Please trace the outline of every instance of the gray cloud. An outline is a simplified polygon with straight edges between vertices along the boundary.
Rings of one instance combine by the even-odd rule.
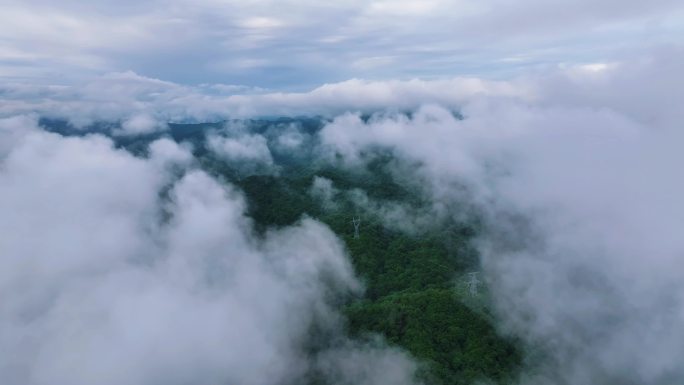
[[[680,108],[673,101],[683,99],[681,77],[675,72],[682,57],[676,50],[666,55],[657,55],[612,67],[578,67],[546,77],[527,80],[531,98],[474,98],[462,106],[463,120],[456,119],[449,111],[437,106],[425,106],[411,116],[391,114],[365,121],[355,114],[342,115],[326,126],[321,134],[323,144],[356,163],[362,150],[377,146],[391,147],[400,157],[415,161],[433,202],[469,202],[486,222],[479,243],[485,277],[491,290],[502,330],[522,338],[537,366],[520,378],[524,384],[581,383],[669,384],[684,380],[680,363],[684,358],[681,324],[684,320],[684,287],[679,276],[684,248],[680,231],[684,224],[681,200],[684,190],[677,168],[684,160],[678,144],[682,141]]]
[[[109,140],[97,136],[67,139],[40,132],[35,115],[59,116],[84,125],[97,119],[124,121],[142,113],[160,121],[268,114],[339,114],[320,133],[321,151],[339,152],[350,165],[361,164],[360,152],[370,146],[386,146],[413,165],[436,211],[474,206],[486,225],[479,244],[486,281],[490,287],[502,330],[522,338],[540,364],[521,378],[522,383],[611,383],[667,384],[681,382],[683,301],[679,273],[684,249],[679,231],[683,226],[680,200],[684,187],[677,175],[681,150],[682,50],[675,46],[650,51],[632,60],[569,66],[505,81],[467,79],[372,82],[357,80],[325,85],[306,93],[283,93],[208,86],[189,87],[126,73],[115,73],[73,86],[4,85],[0,125],[0,197],[2,242],[0,355],[7,357],[0,369],[14,383],[99,383],[101,378],[130,383],[190,381],[193,373],[205,373],[207,380],[268,383],[273,377],[295,381],[313,367],[321,373],[350,373],[341,383],[360,376],[372,383],[379,378],[366,370],[377,366],[408,380],[414,364],[399,352],[347,341],[308,361],[298,349],[308,321],[324,318],[333,329],[339,320],[323,293],[341,293],[359,290],[338,241],[328,230],[310,219],[260,240],[252,236],[241,198],[200,172],[190,172],[178,181],[165,171],[172,165],[193,165],[187,150],[167,140],[153,143],[147,161],[113,149]],[[288,128],[280,150],[297,143],[297,129]],[[260,348],[246,356],[241,349],[243,338]],[[364,121],[358,112],[389,110]],[[357,364],[381,354],[374,367]],[[158,193],[171,186],[166,202]],[[335,190],[319,180],[318,190]],[[74,362],[88,370],[73,371]],[[238,336],[230,326],[247,331]],[[269,132],[269,141],[281,137]]]
[[[476,109],[475,101],[482,100],[490,104],[498,100],[512,99],[547,106],[556,105],[593,108],[605,107],[615,109],[633,118],[638,112],[640,121],[674,119],[682,113],[673,105],[682,82],[677,70],[684,63],[681,46],[676,45],[634,52],[628,59],[579,65],[569,65],[505,80],[495,81],[472,77],[430,80],[411,80],[371,81],[356,79],[322,85],[309,91],[288,93],[221,85],[186,86],[141,76],[132,72],[112,73],[67,86],[8,83],[0,86],[0,117],[32,114],[69,120],[76,127],[85,127],[96,121],[120,123],[124,129],[122,133],[132,134],[164,129],[167,122],[200,121],[215,121],[238,117],[318,115],[332,117],[348,112],[372,113],[381,110],[410,111],[426,104],[433,104],[460,111],[467,105]],[[293,129],[288,129],[289,136],[282,137],[280,145],[294,145],[302,137]],[[653,73],[654,63],[660,72]],[[660,104],[669,105],[665,112]]]
[[[165,129],[165,122],[192,121],[215,121],[231,118],[280,115],[291,116],[310,114],[332,116],[349,111],[373,112],[382,109],[414,109],[422,104],[431,102],[455,108],[467,100],[477,96],[494,95],[505,97],[525,96],[527,90],[506,82],[487,81],[475,78],[459,78],[429,81],[420,80],[379,82],[375,81],[351,80],[339,83],[323,85],[307,92],[285,93],[206,85],[191,87],[143,77],[132,72],[112,73],[70,86],[43,86],[20,83],[12,83],[0,86],[0,116],[9,117],[17,115],[36,114],[45,117],[65,119],[75,126],[83,128],[95,122],[108,122],[121,123],[123,127],[122,134],[144,133],[154,129]],[[292,146],[298,137],[296,130],[288,129],[290,136],[282,138]]]
[[[649,2],[604,0],[563,2],[489,0],[476,2],[442,0],[420,1],[352,1],[324,5],[306,0],[239,2],[173,0],[137,2],[105,1],[88,2],[62,1],[58,4],[41,0],[12,0],[5,2],[0,20],[0,76],[5,79],[55,80],[73,81],[83,77],[118,71],[133,70],[144,75],[187,84],[224,82],[276,88],[298,88],[355,77],[376,79],[468,75],[495,75],[564,62],[605,61],[605,55],[622,55],[646,39],[648,44],[671,43],[681,33],[682,7],[677,0],[662,0]]]
[[[253,169],[264,168],[268,169],[274,166],[272,157],[265,137],[258,134],[244,134],[236,137],[227,137],[216,135],[208,135],[207,140],[208,148],[220,158],[228,161],[233,164],[239,164]]]
[[[329,376],[333,383],[377,383],[376,368],[410,384],[414,365],[404,353],[379,345],[370,347],[347,340],[341,332],[341,319],[332,302],[363,289],[355,278],[341,242],[323,225],[310,219],[259,238],[253,235],[242,196],[229,186],[223,186],[203,172],[189,168],[180,178],[169,166],[192,167],[192,158],[188,150],[165,138],[150,145],[149,158],[137,158],[124,151],[114,149],[110,140],[96,135],[79,138],[66,138],[39,130],[35,119],[20,117],[0,120],[0,143],[11,143],[0,156],[0,303],[0,376],[6,384],[185,384],[190,382],[256,384],[300,383],[312,370]],[[305,348],[314,324],[340,342],[312,358]],[[363,357],[370,367],[348,373],[343,366],[356,357]]]
[[[332,180],[322,177],[316,176],[313,180],[312,184],[309,190],[309,194],[320,203],[323,208],[327,210],[334,210],[338,208],[339,204],[337,201],[337,197],[340,192],[338,189],[333,186]]]

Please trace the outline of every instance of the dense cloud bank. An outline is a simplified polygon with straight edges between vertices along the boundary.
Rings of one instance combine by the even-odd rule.
[[[244,215],[245,204],[240,194],[193,167],[192,154],[166,138],[151,143],[148,158],[140,158],[113,148],[111,140],[98,135],[70,139],[42,131],[31,118],[18,117],[0,120],[0,277],[0,374],[4,384],[172,384],[207,383],[266,384],[300,383],[314,374],[336,384],[378,384],[391,377],[396,384],[411,384],[415,364],[404,354],[377,343],[354,342],[345,338],[336,305],[342,298],[361,291],[340,241],[327,227],[311,219],[303,219],[299,224],[258,237],[253,234],[251,220]],[[325,336],[325,345],[311,337],[312,328]]]
[[[34,113],[46,118],[66,119],[77,128],[85,128],[96,122],[118,123],[120,135],[137,135],[165,129],[168,122],[196,122],[219,121],[234,118],[316,115],[330,118],[348,112],[372,113],[380,111],[408,112],[428,103],[456,111],[479,100],[492,102],[510,100],[542,107],[564,106],[612,109],[643,121],[682,118],[682,112],[676,108],[676,98],[683,81],[678,71],[684,63],[684,54],[681,46],[667,46],[643,51],[622,61],[565,66],[520,76],[507,80],[489,80],[472,77],[458,77],[449,79],[372,81],[357,79],[323,85],[306,92],[279,92],[221,85],[206,85],[188,86],[146,77],[131,72],[111,73],[68,85],[54,85],[35,83],[7,82],[0,85],[0,118]]]
[[[34,116],[62,117],[81,127],[99,119],[121,122],[123,131],[142,133],[172,120],[199,120],[235,116],[319,114],[333,117],[315,138],[290,126],[279,137],[227,130],[209,137],[211,150],[229,160],[273,162],[271,143],[275,137],[281,151],[299,152],[315,143],[316,153],[350,167],[363,166],[367,149],[387,148],[413,168],[407,179],[421,187],[431,206],[427,213],[373,201],[354,190],[361,207],[394,222],[411,217],[416,227],[432,215],[479,218],[484,225],[477,244],[501,330],[521,339],[530,352],[530,368],[519,381],[524,384],[607,383],[665,385],[684,381],[684,286],[681,282],[684,217],[684,185],[677,169],[684,161],[681,149],[684,89],[682,50],[676,48],[657,51],[633,61],[573,67],[498,83],[469,78],[444,81],[348,82],[323,86],[308,93],[218,95],[129,73],[109,75],[78,87],[3,86],[0,127],[1,289],[0,375],[12,384],[79,383],[157,384],[193,382],[201,372],[203,382],[266,383],[296,382],[313,372],[330,376],[341,383],[409,383],[415,366],[404,354],[371,344],[361,345],[339,335],[339,315],[332,309],[336,298],[360,290],[338,240],[328,229],[311,219],[256,239],[239,194],[193,168],[193,158],[184,147],[165,139],[153,143],[145,160],[113,148],[110,140],[97,135],[69,139],[39,131]],[[314,322],[327,326],[339,342],[308,359],[302,347]],[[331,206],[340,190],[321,177],[312,185],[311,196]]]
[[[166,122],[204,122],[246,117],[316,115],[332,116],[349,111],[373,112],[384,109],[411,110],[426,102],[455,107],[475,95],[518,95],[522,92],[506,82],[495,82],[472,78],[426,81],[420,80],[376,82],[355,79],[339,83],[327,84],[307,92],[295,93],[270,92],[263,90],[250,90],[205,85],[195,86],[186,86],[141,76],[132,72],[109,74],[73,85],[61,86],[9,83],[0,86],[0,116],[13,116],[19,114],[39,114],[43,117],[65,119],[77,128],[84,128],[96,122],[119,122],[122,127],[121,134],[140,134],[156,129],[164,129]]]
[[[440,106],[425,106],[410,116],[399,114],[379,115],[366,121],[354,113],[340,116],[322,130],[322,141],[352,164],[359,164],[363,150],[379,146],[391,148],[401,157],[418,163],[417,172],[438,213],[448,201],[468,203],[469,212],[484,218],[484,230],[478,240],[484,272],[492,293],[502,330],[521,338],[529,346],[534,367],[521,378],[523,384],[584,384],[589,383],[670,384],[684,381],[684,371],[680,364],[684,359],[684,286],[680,280],[684,261],[684,204],[684,185],[678,168],[684,163],[681,147],[684,135],[681,129],[682,113],[678,101],[684,100],[683,78],[672,64],[682,59],[673,54],[597,72],[577,73],[565,78],[552,77],[543,80],[559,87],[547,88],[532,101],[484,98],[464,104],[462,121]],[[458,216],[464,212],[446,212]]]

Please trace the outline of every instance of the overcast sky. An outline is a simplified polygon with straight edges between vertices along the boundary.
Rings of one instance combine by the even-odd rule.
[[[260,0],[240,1],[218,0],[88,0],[3,0],[0,15],[0,81],[65,84],[113,72],[133,71],[139,75],[184,84],[216,83],[255,86],[278,90],[305,90],[321,84],[356,78],[375,80],[472,76],[501,79],[527,71],[559,66],[619,60],[643,48],[676,44],[684,31],[684,3],[677,0],[518,0],[422,0],[394,0],[327,2],[304,0]]]

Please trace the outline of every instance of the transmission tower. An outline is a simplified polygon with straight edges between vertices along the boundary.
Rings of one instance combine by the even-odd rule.
[[[354,239],[358,239],[359,237],[359,227],[361,223],[361,221],[360,217],[353,217],[352,222],[354,226]]]
[[[477,293],[477,289],[480,282],[477,277],[477,272],[473,272],[469,273],[470,278],[468,282],[467,283],[469,290],[471,296],[475,296]]]

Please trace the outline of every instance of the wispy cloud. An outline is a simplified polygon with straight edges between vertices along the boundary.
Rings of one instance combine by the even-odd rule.
[[[303,383],[314,372],[333,383],[379,384],[384,377],[402,384],[412,384],[416,365],[405,353],[382,344],[353,341],[344,336],[341,319],[334,302],[363,289],[355,277],[341,242],[325,225],[310,219],[260,237],[254,235],[241,193],[192,167],[192,154],[168,138],[151,143],[148,158],[138,158],[114,147],[110,140],[98,135],[67,138],[41,131],[33,118],[0,119],[0,228],[2,248],[0,252],[0,376],[5,384],[148,384],[201,382],[206,383],[274,384]],[[309,352],[312,326],[332,337],[318,355]]]

